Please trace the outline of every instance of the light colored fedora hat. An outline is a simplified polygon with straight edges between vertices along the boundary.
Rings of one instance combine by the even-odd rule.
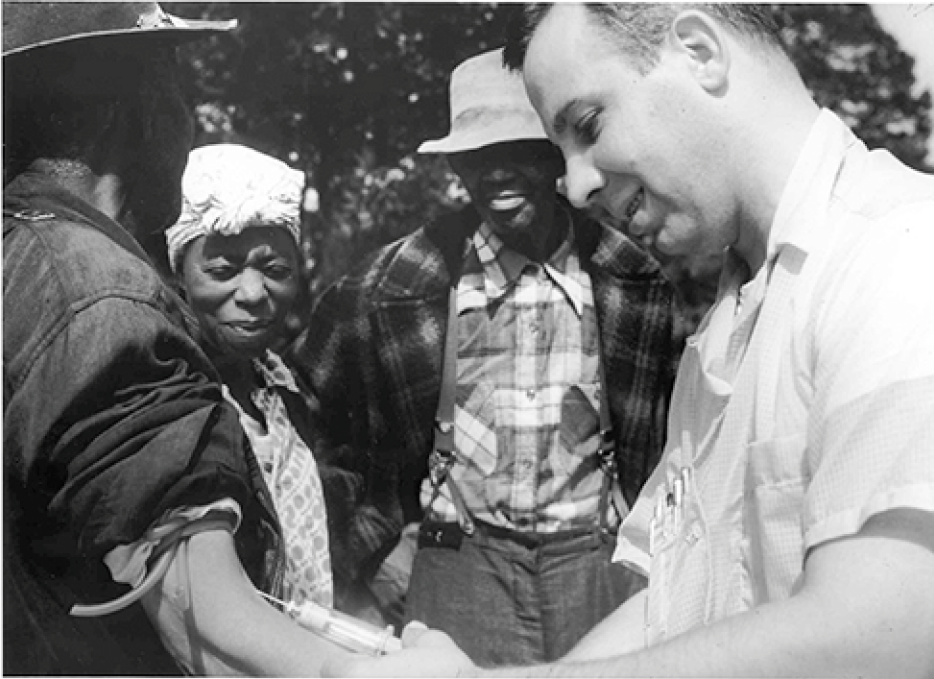
[[[442,139],[425,141],[418,148],[418,153],[451,153],[471,150],[499,142],[533,139],[548,139],[539,118],[528,98],[521,73],[509,71],[503,64],[501,48],[474,57],[463,62],[452,72],[450,86],[450,133]]]
[[[124,36],[137,36],[171,42],[183,42],[210,33],[230,31],[237,26],[237,20],[223,21],[189,20],[168,14],[156,2],[34,2],[21,0],[14,2],[3,2],[3,26],[2,53],[4,57],[31,51],[39,48],[68,42]]]

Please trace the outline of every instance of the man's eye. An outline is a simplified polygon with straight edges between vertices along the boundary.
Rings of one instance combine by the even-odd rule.
[[[575,124],[575,133],[581,142],[587,144],[592,144],[596,143],[599,133],[599,111],[595,110],[589,112],[581,118]]]

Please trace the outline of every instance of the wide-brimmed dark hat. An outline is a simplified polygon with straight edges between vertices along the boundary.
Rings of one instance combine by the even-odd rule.
[[[121,36],[145,36],[149,39],[158,38],[168,41],[183,42],[209,33],[230,31],[237,26],[237,20],[212,21],[183,19],[167,13],[155,2],[35,2],[25,1],[3,2],[3,57],[47,46],[76,41]]]

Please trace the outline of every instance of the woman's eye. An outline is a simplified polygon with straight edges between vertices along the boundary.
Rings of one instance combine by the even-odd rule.
[[[217,264],[215,265],[211,265],[205,268],[205,273],[210,277],[216,280],[224,281],[233,278],[237,273],[236,267],[229,265]]]
[[[599,133],[599,111],[593,109],[575,123],[575,131],[579,139],[586,144],[592,144],[596,143]]]
[[[291,277],[293,273],[293,269],[290,265],[274,263],[267,265],[264,269],[264,274],[268,277],[274,280],[285,280]]]

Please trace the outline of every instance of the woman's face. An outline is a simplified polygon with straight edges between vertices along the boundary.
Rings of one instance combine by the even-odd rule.
[[[285,320],[299,292],[299,253],[294,241],[286,230],[278,227],[250,227],[235,235],[211,235],[199,237],[189,245],[184,255],[181,272],[190,305],[197,317],[206,336],[222,353],[230,355],[259,356],[283,335]]]

